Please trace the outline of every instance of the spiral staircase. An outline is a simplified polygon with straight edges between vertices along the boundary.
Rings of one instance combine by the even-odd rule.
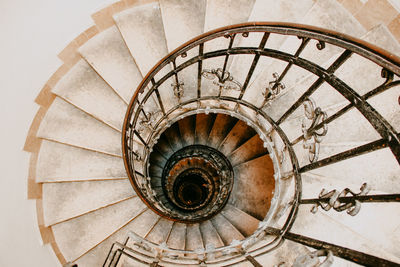
[[[351,8],[350,1],[322,0],[281,1],[263,0],[222,1],[216,0],[183,0],[118,1],[92,15],[96,24],[72,41],[59,56],[64,62],[47,83],[36,100],[41,107],[32,124],[25,147],[31,154],[28,195],[36,200],[39,226],[43,241],[51,244],[62,265],[69,266],[288,266],[400,266],[400,205],[399,165],[400,159],[400,79],[400,45],[382,21],[367,20]],[[367,14],[379,13],[370,1],[360,8]]]

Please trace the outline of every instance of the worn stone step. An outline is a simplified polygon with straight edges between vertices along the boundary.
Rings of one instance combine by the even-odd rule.
[[[71,181],[96,180],[123,179],[127,177],[122,158],[109,155],[63,144],[46,140],[43,140],[41,144],[36,167],[36,182],[62,182]]]
[[[121,156],[122,155],[120,141],[121,143],[121,133],[101,122],[70,104],[58,98],[56,98],[48,110],[42,121],[37,133],[38,137],[76,146],[113,155]]]
[[[112,234],[135,218],[136,215],[143,210],[144,204],[137,198],[133,198],[105,208],[84,215],[52,226],[52,230],[59,248],[63,253],[63,255],[67,261],[73,261],[100,243]]]
[[[96,118],[109,125],[115,129],[121,131],[127,105],[115,92],[93,69],[86,61],[82,59],[65,75],[55,87],[52,92],[84,111]],[[103,108],[107,105],[107,109]]]
[[[87,61],[122,98],[128,104],[132,96],[142,79],[142,76],[119,31],[116,26],[113,26],[108,29],[98,34],[83,45],[79,50],[80,53]]]
[[[81,215],[114,204],[132,197],[136,195],[127,178],[123,180],[91,181],[60,183],[47,183],[43,184],[42,189],[43,212],[44,220],[46,226],[52,225]]]

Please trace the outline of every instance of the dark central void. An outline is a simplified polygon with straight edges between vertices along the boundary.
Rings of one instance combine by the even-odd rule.
[[[203,204],[209,194],[209,189],[208,191],[209,183],[200,175],[196,169],[197,174],[190,170],[186,172],[178,176],[178,177],[175,181],[173,190],[176,201],[182,206],[185,206],[189,208],[193,208],[202,204]]]

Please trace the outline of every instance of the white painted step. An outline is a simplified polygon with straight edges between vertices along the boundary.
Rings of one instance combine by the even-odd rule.
[[[36,182],[52,182],[71,181],[94,180],[123,179],[127,177],[122,158],[109,155],[63,144],[46,140],[42,140],[42,142],[38,156],[36,171]]]
[[[121,33],[142,74],[146,75],[149,70],[161,59],[168,54],[160,8],[158,2],[137,6],[119,13],[114,16],[117,25]]]
[[[169,237],[167,241],[167,246],[170,248],[184,250],[186,245],[185,243],[186,241],[186,230],[187,224],[175,222],[170,233]]]
[[[144,205],[139,198],[133,198],[105,208],[92,212],[71,220],[52,226],[52,228],[57,244],[67,261],[73,261],[104,240],[119,229],[128,223],[140,212],[144,209]]]
[[[130,229],[130,231],[132,231],[139,235],[139,236],[144,237],[151,231],[160,218],[160,217],[151,210],[147,208],[145,212],[136,218],[132,223]]]
[[[224,244],[221,238],[213,225],[210,220],[208,220],[201,223],[200,224],[200,229],[203,240],[203,244],[205,248],[206,249],[210,247],[216,248],[224,246]]]
[[[126,111],[127,105],[115,92],[93,69],[85,60],[81,59],[61,80],[55,87],[52,92],[98,119],[117,130],[121,131],[124,118]]]
[[[108,29],[98,34],[83,45],[79,50],[80,53],[87,61],[104,79],[124,100],[128,104],[132,96],[142,79],[142,76],[125,43],[117,27],[113,26]]]
[[[221,213],[214,216],[211,220],[211,221],[225,245],[228,245],[232,243],[232,241],[237,240],[239,241],[244,239],[244,236],[226,219]]]
[[[76,146],[113,155],[119,156],[122,154],[121,149],[121,140],[120,133],[114,129],[97,120],[91,116],[81,111],[70,104],[58,98],[56,98],[50,107],[42,121],[37,134],[38,137]]]
[[[102,208],[133,197],[135,193],[127,178],[123,180],[91,181],[75,182],[48,183],[44,183],[42,187],[43,213],[45,225],[48,226]]]
[[[246,237],[251,235],[258,228],[259,220],[246,213],[235,207],[229,204],[227,204],[223,210],[221,212],[222,215],[238,230]]]

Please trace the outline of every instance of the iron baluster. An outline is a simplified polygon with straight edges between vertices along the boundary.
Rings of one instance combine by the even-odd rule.
[[[274,79],[275,80],[273,80],[269,82],[268,87],[266,87],[264,92],[262,94],[264,97],[264,99],[260,107],[260,109],[263,109],[266,105],[270,104],[272,100],[273,100],[279,95],[280,91],[285,89],[285,85],[279,81],[281,80],[278,73],[274,72],[272,75]]]
[[[201,96],[201,88],[202,64],[203,63],[202,59],[199,59],[198,64],[198,76],[197,93],[197,98],[200,98]],[[204,45],[202,42],[199,46],[199,57],[201,58],[203,55],[204,49]],[[198,107],[200,104],[200,102],[198,102]]]
[[[318,80],[314,82],[306,92],[285,112],[276,122],[279,125],[288,117],[316,90],[324,83],[325,79],[324,75],[321,76],[323,77],[318,78]],[[327,74],[332,74],[352,55],[352,51],[347,50],[343,52],[327,70]]]
[[[259,60],[260,56],[260,55],[259,51],[263,49],[264,49],[266,43],[270,35],[270,33],[266,32],[264,34],[257,50],[255,51],[256,55],[255,55],[252,63],[248,73],[246,77],[246,79],[242,87],[240,94],[238,98],[239,100],[242,99],[243,96],[248,86],[254,71],[257,64]]]
[[[173,70],[174,74],[175,82],[171,84],[171,86],[173,89],[174,95],[178,98],[178,102],[180,105],[181,101],[182,96],[183,98],[184,90],[184,82],[180,82],[178,76],[178,71],[176,71],[176,62],[174,58],[172,61],[173,66]]]
[[[357,156],[374,151],[380,149],[384,148],[388,146],[387,140],[383,139],[379,139],[379,140],[374,141],[358,147],[339,153],[327,158],[311,163],[300,168],[299,171],[301,173],[309,171],[318,168],[322,167],[341,161]]]
[[[372,97],[385,91],[395,86],[396,86],[400,85],[400,81],[399,80],[395,81],[393,81],[393,73],[385,69],[382,69],[381,76],[386,79],[383,83],[374,89],[367,93],[362,96],[362,99],[366,101],[367,100]],[[313,127],[312,131],[317,130],[318,130],[326,124],[328,124],[338,118],[344,114],[349,110],[354,107],[353,104],[350,103],[338,111],[334,114],[328,117],[322,122]],[[295,144],[302,140],[303,136],[300,136],[294,140],[291,144]]]

